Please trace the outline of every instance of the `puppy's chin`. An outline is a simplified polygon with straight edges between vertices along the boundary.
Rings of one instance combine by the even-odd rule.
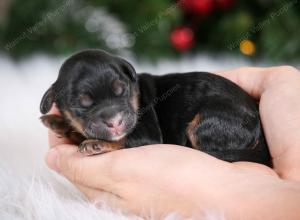
[[[125,132],[119,135],[113,135],[105,133],[107,134],[103,135],[105,134],[99,134],[92,132],[87,132],[83,135],[87,138],[90,139],[94,139],[110,141],[118,141],[125,137],[128,134]]]
[[[89,139],[96,139],[110,141],[118,141],[122,139],[129,134],[135,129],[137,122],[137,118],[134,114],[134,116],[128,117],[124,117],[124,123],[122,127],[120,129],[114,130],[105,126],[104,124],[100,124],[96,126],[95,126],[91,123],[87,123],[83,130],[84,130],[84,136]]]
[[[88,139],[95,139],[109,141],[118,141],[120,140],[130,133],[131,129],[129,130],[127,130],[127,129],[117,134],[114,134],[109,131],[110,130],[104,129],[99,130],[89,129],[85,129],[84,136]]]
[[[111,136],[109,139],[109,141],[118,141],[125,137],[127,134],[128,133],[123,133],[123,134],[115,136]]]

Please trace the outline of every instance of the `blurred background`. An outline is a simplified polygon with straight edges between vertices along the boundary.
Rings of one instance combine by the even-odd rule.
[[[76,51],[86,48],[100,48],[125,57],[136,67],[137,71],[144,71],[156,74],[178,71],[215,71],[247,65],[266,66],[287,64],[299,67],[300,61],[300,0],[179,0],[84,0],[0,0],[0,98],[1,104],[0,125],[0,146],[4,148],[0,155],[1,161],[6,161],[19,163],[25,155],[40,159],[47,148],[47,131],[39,122],[39,103],[43,94],[50,85],[56,79],[59,68],[65,58]],[[27,163],[35,160],[27,160]]]
[[[195,54],[201,52],[220,54],[220,52],[253,60],[266,59],[272,62],[295,62],[300,60],[300,7],[299,0],[254,0],[250,1],[242,0],[134,0],[127,1],[123,0],[29,0],[25,1],[19,0],[1,0],[0,7],[0,35],[1,51],[16,59],[21,59],[40,52],[53,55],[65,55],[84,48],[101,48],[116,53],[129,53],[139,59],[144,59],[157,62],[163,58],[173,59],[188,54]]]

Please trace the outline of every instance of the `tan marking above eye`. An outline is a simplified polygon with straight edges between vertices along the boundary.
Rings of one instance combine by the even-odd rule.
[[[125,83],[119,80],[115,80],[114,82],[113,80],[112,86],[113,90],[116,95],[122,95],[125,89]]]
[[[132,97],[131,97],[130,101],[133,108],[136,113],[138,112],[139,106],[139,94],[137,90],[137,89],[136,87],[133,91]]]
[[[85,94],[80,94],[79,96],[80,104],[81,106],[86,107],[90,107],[94,102],[93,100],[89,95]]]

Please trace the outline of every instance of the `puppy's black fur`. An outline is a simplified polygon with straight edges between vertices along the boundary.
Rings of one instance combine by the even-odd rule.
[[[120,149],[152,144],[176,144],[194,148],[212,155],[220,159],[232,162],[237,161],[251,161],[271,165],[271,159],[260,122],[258,106],[254,100],[238,86],[222,77],[202,72],[193,72],[182,74],[171,74],[160,76],[153,76],[149,74],[137,74],[132,66],[125,60],[99,50],[86,50],[71,57],[62,66],[57,80],[44,95],[41,104],[41,113],[46,114],[55,102],[62,115],[45,115],[41,118],[45,125],[60,135],[71,138],[75,143],[80,144],[81,151],[90,155]]]

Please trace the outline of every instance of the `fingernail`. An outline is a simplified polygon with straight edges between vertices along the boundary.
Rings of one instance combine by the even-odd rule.
[[[46,160],[49,167],[54,170],[57,171],[59,171],[59,155],[57,149],[53,148],[48,151]]]

